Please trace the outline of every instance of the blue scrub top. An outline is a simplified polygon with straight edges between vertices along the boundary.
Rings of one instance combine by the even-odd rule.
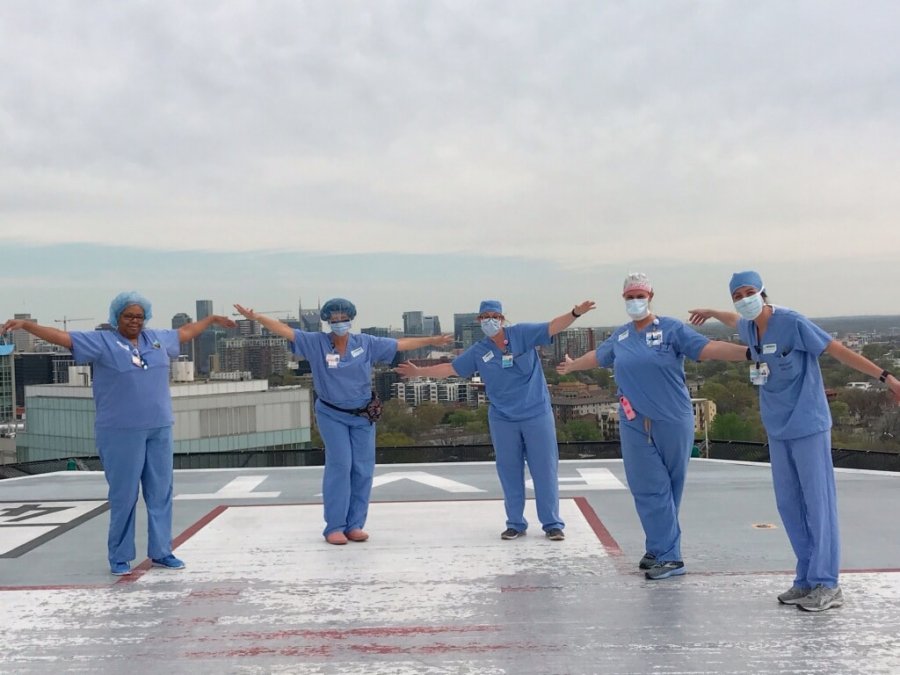
[[[169,385],[170,373],[170,358],[178,356],[180,348],[178,331],[145,329],[140,333],[137,347],[116,331],[71,332],[73,358],[77,364],[93,364],[93,390],[96,412],[95,428],[142,430],[170,426],[174,423]],[[135,364],[132,358],[136,355],[146,363],[147,369]]]
[[[541,366],[537,346],[551,345],[552,341],[549,331],[549,323],[526,323],[504,327],[506,350],[498,349],[492,339],[486,337],[472,346],[453,360],[452,365],[455,372],[461,377],[469,377],[476,372],[480,374],[490,401],[490,414],[506,421],[520,421],[534,417],[550,410],[550,402],[546,380]],[[512,367],[502,368],[503,354],[511,354],[513,358]]]
[[[755,323],[741,318],[737,324],[740,338],[750,346],[752,362],[766,362],[769,370],[767,382],[760,387],[760,411],[762,420],[769,437],[778,440],[788,440],[804,437],[830,429],[832,422],[818,358],[834,338],[800,314],[787,308],[773,306],[773,312],[769,319],[765,333],[759,340]]]
[[[710,340],[679,320],[669,317],[658,317],[642,331],[636,329],[634,323],[628,323],[615,330],[596,350],[597,361],[600,366],[613,368],[619,396],[625,395],[636,413],[653,420],[677,422],[694,414],[685,380],[684,365],[685,355],[695,361]],[[620,414],[620,424],[626,423],[625,415]]]
[[[397,351],[397,339],[377,337],[366,334],[350,334],[346,350],[335,369],[327,366],[326,355],[336,354],[331,341],[331,333],[294,331],[294,340],[289,344],[293,353],[303,357],[310,363],[315,391],[320,398],[341,408],[360,408],[370,400],[372,392],[372,368],[375,363],[392,361]]]

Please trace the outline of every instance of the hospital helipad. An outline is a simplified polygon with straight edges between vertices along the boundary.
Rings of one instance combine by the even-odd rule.
[[[842,535],[845,606],[816,615],[778,604],[774,596],[791,585],[793,557],[775,509],[768,465],[693,459],[681,516],[686,576],[649,582],[637,568],[644,544],[620,460],[563,461],[559,467],[566,541],[550,542],[541,533],[531,501],[525,513],[532,525],[524,539],[501,541],[505,520],[497,477],[491,463],[378,465],[365,542],[332,547],[322,540],[321,467],[175,471],[176,554],[188,563],[182,572],[150,567],[145,559],[129,577],[111,577],[105,557],[107,507],[102,473],[70,471],[0,481],[0,673],[464,673],[517,675],[535,673],[900,673],[900,474],[840,469],[837,476]],[[143,503],[139,505],[138,552],[146,549]]]

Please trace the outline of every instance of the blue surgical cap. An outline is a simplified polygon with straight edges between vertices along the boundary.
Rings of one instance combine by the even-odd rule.
[[[346,314],[349,320],[353,320],[357,313],[355,305],[349,300],[342,298],[332,298],[325,302],[320,311],[320,317],[322,321],[329,322],[333,314]]]
[[[763,291],[764,287],[760,275],[754,271],[735,272],[732,276],[729,285],[729,290],[732,295],[739,287],[748,286],[755,288],[759,292]]]
[[[483,300],[480,305],[479,314],[482,314],[486,312],[491,312],[501,314],[503,313],[501,302],[497,300]]]
[[[119,316],[126,307],[133,305],[140,305],[144,311],[145,323],[152,317],[151,305],[150,301],[136,291],[121,292],[111,301],[109,312],[109,324],[115,328],[118,324]]]

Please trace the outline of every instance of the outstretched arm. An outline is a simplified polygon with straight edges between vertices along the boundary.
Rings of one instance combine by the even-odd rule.
[[[293,341],[295,336],[292,328],[286,324],[272,317],[262,314],[258,314],[251,309],[245,308],[238,304],[234,304],[234,308],[247,319],[259,322],[263,326],[272,333],[284,338],[289,341]]]
[[[861,373],[880,379],[883,372],[882,368],[864,356],[851,350],[836,340],[832,340],[824,351],[843,364],[856,370]],[[888,373],[884,380],[898,402],[900,402],[900,381],[893,375]]]
[[[747,360],[748,349],[745,345],[716,340],[712,340],[703,349],[699,355],[698,361],[718,360],[725,361],[742,361]]]
[[[451,363],[443,363],[431,366],[421,367],[414,365],[412,362],[408,361],[398,365],[393,371],[399,374],[405,379],[417,377],[424,377],[445,378],[458,376]]]
[[[449,334],[422,337],[405,337],[397,339],[397,351],[404,351],[411,350],[427,346],[444,346],[453,343],[453,336]]]
[[[595,301],[585,301],[575,306],[572,310],[551,320],[549,327],[549,334],[552,337],[569,327],[575,320],[587,312],[595,308]]]
[[[72,346],[72,340],[71,336],[68,332],[51,327],[40,325],[34,322],[17,319],[7,320],[0,330],[0,335],[15,330],[24,330],[37,337],[45,341],[71,350]]]
[[[740,317],[737,313],[711,309],[692,309],[688,311],[690,314],[689,323],[693,325],[703,325],[709,318],[713,318],[732,328],[736,328],[738,321]]]
[[[565,360],[556,367],[556,371],[561,375],[565,375],[575,371],[586,370],[593,368],[598,367],[598,363],[595,350],[592,350],[573,360],[567,354]]]
[[[193,340],[201,334],[211,325],[215,324],[230,328],[234,328],[236,324],[232,319],[218,315],[210,315],[201,320],[181,326],[178,330],[179,341],[183,343]]]

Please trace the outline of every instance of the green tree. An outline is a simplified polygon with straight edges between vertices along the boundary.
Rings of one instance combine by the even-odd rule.
[[[596,423],[586,420],[572,420],[562,425],[557,434],[563,436],[560,440],[573,441],[594,441],[602,439],[600,431]]]
[[[446,408],[440,404],[429,402],[424,402],[415,408],[415,416],[420,422],[425,430],[431,429],[441,423],[445,416],[446,412]]]
[[[383,431],[379,430],[376,435],[376,445],[379,447],[390,447],[409,446],[415,444],[415,440],[407,435],[399,432]]]
[[[762,440],[761,435],[761,425],[757,425],[738,414],[730,411],[729,413],[717,414],[713,420],[709,432],[711,438],[722,440],[736,440],[757,441]]]

